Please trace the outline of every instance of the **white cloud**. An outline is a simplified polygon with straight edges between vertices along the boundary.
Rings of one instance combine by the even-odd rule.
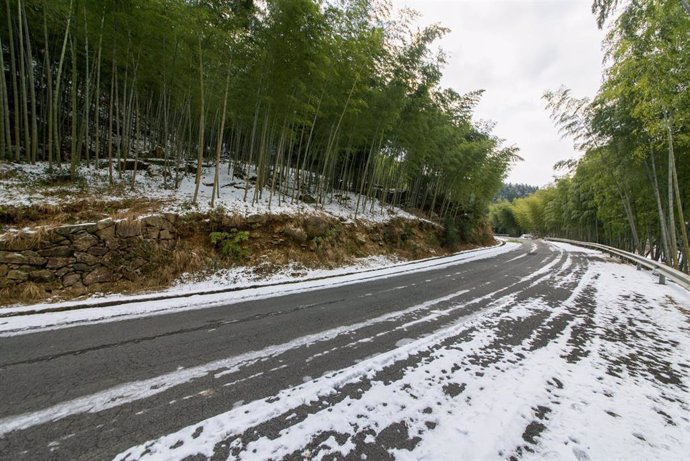
[[[580,96],[594,96],[600,84],[603,58],[601,43],[604,33],[598,30],[590,10],[591,0],[392,0],[397,8],[409,7],[419,11],[422,15],[416,20],[419,27],[438,22],[452,30],[439,43],[448,55],[443,84],[462,92],[485,88],[486,92],[476,112],[476,117],[496,121],[495,134],[518,146],[525,161],[516,164],[509,176],[508,181],[543,185],[553,181],[552,165],[558,161],[578,155],[573,149],[570,140],[563,140],[551,121],[541,98],[545,90],[557,88],[564,84]]]

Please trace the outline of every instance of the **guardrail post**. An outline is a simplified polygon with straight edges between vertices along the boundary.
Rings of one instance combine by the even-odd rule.
[[[657,282],[661,285],[665,285],[666,283],[666,278],[664,274],[660,273],[659,274],[659,282]]]
[[[642,269],[642,267],[640,263],[639,264],[638,262],[636,266],[638,271],[641,271]]]

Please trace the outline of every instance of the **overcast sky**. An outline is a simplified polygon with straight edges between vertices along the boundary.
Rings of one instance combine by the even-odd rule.
[[[476,111],[477,118],[496,121],[495,134],[520,148],[520,154],[524,161],[517,163],[509,174],[508,181],[541,186],[552,182],[554,173],[552,167],[557,161],[576,156],[570,140],[563,140],[551,121],[541,98],[546,89],[556,89],[563,84],[572,89],[577,96],[594,96],[601,82],[602,60],[601,42],[604,34],[598,30],[591,12],[591,0],[392,0],[396,7],[410,7],[422,13],[418,21],[420,27],[438,22],[452,30],[439,43],[448,56],[442,84],[463,93],[477,89],[485,89],[486,93]]]

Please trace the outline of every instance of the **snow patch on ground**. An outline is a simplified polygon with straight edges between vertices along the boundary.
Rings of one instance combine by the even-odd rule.
[[[275,193],[271,196],[270,187],[264,187],[260,197],[254,197],[254,186],[251,182],[245,198],[246,181],[233,175],[227,163],[221,164],[219,177],[220,195],[215,202],[214,208],[210,206],[215,171],[214,167],[204,167],[197,203],[192,203],[195,190],[195,177],[191,174],[184,174],[177,189],[164,187],[162,166],[151,165],[148,171],[138,171],[135,180],[135,187],[131,187],[131,172],[125,172],[121,181],[122,187],[116,190],[104,188],[108,185],[108,170],[79,167],[78,174],[83,179],[82,183],[61,185],[58,189],[64,193],[59,196],[54,193],[58,187],[40,187],[40,181],[48,176],[47,164],[0,164],[0,175],[11,170],[19,170],[21,177],[0,179],[0,202],[16,206],[27,206],[43,204],[54,205],[64,204],[67,196],[86,196],[85,191],[97,192],[99,200],[117,200],[127,198],[145,198],[164,202],[161,211],[183,214],[191,211],[206,212],[216,208],[229,214],[248,215],[269,213],[291,215],[321,213],[349,220],[355,218],[372,223],[385,222],[395,218],[420,219],[400,209],[382,203],[376,199],[367,199],[351,192],[335,191],[327,197],[324,204],[318,206],[294,200],[288,195]],[[254,172],[253,167],[244,167],[251,176]]]
[[[578,253],[587,255],[592,256],[605,257],[606,255],[600,251],[567,243],[554,241],[548,241],[547,243],[552,246],[559,248],[566,251],[570,253]]]
[[[290,264],[267,276],[260,274],[248,267],[238,267],[222,270],[200,281],[195,280],[196,276],[192,274],[183,277],[171,288],[156,294],[200,292],[216,290],[231,287],[240,288],[259,284],[272,284],[299,281],[340,275],[388,267],[406,262],[398,258],[384,255],[377,255],[358,259],[356,263],[334,269],[309,269],[297,264]]]

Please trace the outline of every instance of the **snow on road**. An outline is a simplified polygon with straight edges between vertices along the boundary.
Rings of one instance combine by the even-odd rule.
[[[600,251],[584,247],[578,246],[563,242],[549,241],[549,244],[553,246],[561,249],[571,253],[579,253],[588,255],[593,256],[599,256],[602,254]]]
[[[229,411],[123,452],[116,459],[178,459],[197,454],[247,460],[278,459],[289,456],[318,460],[330,455],[355,455],[362,459],[495,459],[499,458],[596,460],[601,459],[686,459],[690,449],[690,294],[675,285],[657,285],[648,273],[637,271],[632,266],[591,260],[578,280],[569,280],[571,294],[565,302],[510,296],[499,298],[478,316],[453,323],[427,337],[400,342],[397,348],[264,399],[239,405]]]

